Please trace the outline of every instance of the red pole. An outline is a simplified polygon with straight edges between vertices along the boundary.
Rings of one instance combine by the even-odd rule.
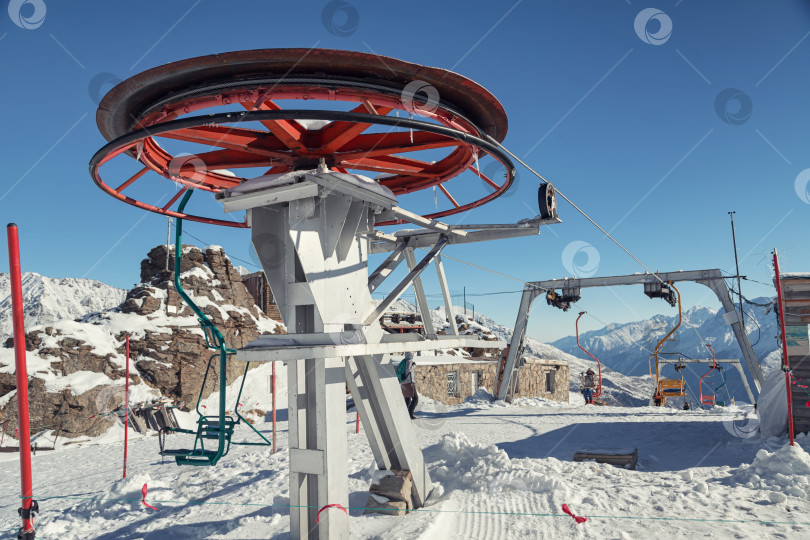
[[[130,356],[129,335],[126,333],[126,371],[125,394],[125,437],[123,471],[123,478],[126,478],[126,467],[127,457],[128,437],[129,409],[128,389],[130,374],[130,369],[129,365],[130,361]]]
[[[359,434],[360,425],[359,412],[356,412],[356,434]]]
[[[785,306],[783,300],[777,251],[775,248],[773,254],[779,316],[783,357],[783,370],[785,373],[788,414],[788,424],[790,445],[794,447],[794,427],[792,407],[791,378],[786,337],[786,327],[785,318],[786,320]]]
[[[37,509],[37,504],[33,501],[31,467],[28,385],[27,376],[24,319],[18,229],[16,224],[10,223],[7,227],[8,244],[14,338],[18,416],[19,448],[21,479],[21,495],[22,505],[20,512],[22,519],[22,526],[18,534],[19,539],[35,539],[33,516]]]
[[[277,450],[276,441],[276,376],[276,361],[273,361],[272,368],[272,405],[273,447],[273,453],[275,454]]]

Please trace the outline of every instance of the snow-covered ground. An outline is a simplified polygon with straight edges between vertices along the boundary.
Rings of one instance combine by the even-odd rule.
[[[435,486],[426,507],[405,517],[362,514],[376,468],[363,432],[354,434],[354,412],[345,415],[349,450],[351,538],[431,539],[436,538],[649,538],[653,529],[668,537],[775,538],[807,538],[810,531],[810,456],[801,448],[810,446],[810,439],[801,435],[795,448],[786,447],[783,440],[761,440],[754,429],[756,418],[748,407],[686,412],[668,408],[583,406],[573,393],[571,405],[529,398],[510,405],[492,403],[483,390],[463,404],[452,408],[421,398],[415,426]],[[98,440],[80,447],[60,445],[55,452],[39,452],[33,459],[35,498],[40,501],[37,537],[44,539],[109,539],[288,538],[289,506],[285,370],[278,364],[278,453],[273,455],[269,448],[236,446],[216,467],[178,467],[170,460],[161,461],[156,436],[130,435],[128,479],[121,479],[122,429],[119,425]],[[8,534],[18,525],[19,475],[16,454],[0,454],[0,530]],[[638,448],[640,465],[635,471],[589,462],[572,462],[574,451],[591,448]],[[246,408],[269,409],[268,379],[270,364],[251,372],[242,402]],[[167,447],[184,447],[190,442],[182,435],[169,435]],[[589,521],[579,525],[561,510],[562,503]],[[158,508],[152,511],[140,503],[143,484],[148,484],[147,502]],[[250,439],[251,432],[244,427],[237,435]],[[205,403],[212,407],[217,397],[214,393]],[[270,423],[258,425],[269,436]]]

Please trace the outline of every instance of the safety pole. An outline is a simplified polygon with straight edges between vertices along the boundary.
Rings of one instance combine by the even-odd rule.
[[[276,361],[274,360],[272,364],[272,424],[273,428],[272,429],[273,433],[272,437],[273,450],[273,454],[275,454],[277,450],[276,441],[276,432],[277,434],[276,423]]]
[[[359,434],[360,426],[359,412],[356,412],[356,434]]]
[[[38,505],[33,499],[31,468],[31,451],[29,417],[28,383],[27,375],[24,320],[18,229],[16,224],[10,223],[7,227],[9,258],[14,339],[18,417],[19,448],[21,481],[21,499],[22,503],[19,513],[22,519],[22,525],[18,532],[18,540],[32,540],[36,537],[33,518],[38,509]]]
[[[130,373],[130,353],[129,334],[126,334],[126,371],[125,394],[125,431],[124,450],[123,473],[123,478],[126,478],[126,467],[127,460],[128,438],[129,410],[128,392]]]
[[[790,445],[794,447],[794,427],[792,405],[791,378],[786,336],[786,320],[785,305],[783,300],[777,250],[774,248],[773,256],[778,307],[779,313],[780,327],[783,357],[783,370],[785,374],[788,414],[788,426]]]

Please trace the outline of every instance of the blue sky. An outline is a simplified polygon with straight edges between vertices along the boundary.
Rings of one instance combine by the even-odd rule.
[[[95,124],[96,95],[91,82],[104,72],[122,80],[150,67],[189,57],[241,49],[314,46],[371,52],[456,71],[487,87],[503,104],[511,122],[505,145],[545,176],[650,267],[660,271],[707,268],[734,269],[728,211],[735,210],[741,274],[770,283],[770,250],[777,247],[784,270],[807,271],[810,267],[807,245],[808,190],[810,101],[807,97],[810,45],[810,2],[801,1],[663,1],[651,3],[634,0],[479,2],[349,2],[359,21],[348,37],[335,35],[321,23],[325,1],[224,3],[202,0],[139,3],[12,1],[8,16],[0,12],[0,60],[4,114],[0,145],[4,174],[0,186],[0,215],[20,226],[24,270],[56,277],[88,277],[126,288],[139,281],[139,262],[150,248],[166,240],[166,218],[119,203],[95,187],[88,174],[87,161],[105,143]],[[545,228],[539,237],[448,248],[446,253],[524,280],[552,279],[592,269],[600,276],[644,271],[565,202],[560,201],[561,224]],[[446,267],[454,292],[467,288],[468,301],[503,324],[513,325],[520,294],[478,295],[521,290],[522,284],[448,260]],[[649,301],[639,288],[586,291],[580,305],[603,322],[622,322],[674,311],[661,301]],[[512,194],[466,216],[451,217],[448,222],[507,222],[536,214],[536,179],[520,167],[520,181]],[[233,256],[251,262],[248,232],[190,223],[188,242],[220,244]],[[564,314],[537,302],[529,334],[546,341],[573,333],[577,309]],[[684,305],[718,305],[702,286],[684,285]],[[774,288],[744,281],[743,292],[748,298],[772,294]],[[401,198],[402,207],[431,203],[432,193]],[[592,245],[564,261],[564,251],[573,241]],[[633,21],[648,7],[655,16],[637,31]],[[585,331],[602,326],[596,319],[583,319]],[[425,282],[429,293],[439,292],[430,272]],[[0,271],[8,270],[3,256]]]

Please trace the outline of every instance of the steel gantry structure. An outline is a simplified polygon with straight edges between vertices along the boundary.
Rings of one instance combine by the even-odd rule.
[[[724,281],[724,277],[719,268],[689,271],[663,272],[652,274],[636,274],[619,276],[580,278],[575,277],[526,283],[524,288],[511,342],[505,365],[503,379],[506,384],[501,384],[497,398],[503,400],[508,398],[512,395],[516,371],[523,359],[525,336],[530,311],[533,303],[540,295],[549,291],[562,290],[562,295],[551,294],[562,302],[579,300],[581,288],[606,287],[643,284],[645,288],[645,294],[652,295],[656,287],[660,289],[662,284],[689,281],[701,284],[709,288],[715,294],[722,304],[726,323],[731,326],[736,339],[739,345],[750,376],[758,393],[764,380],[761,368]],[[750,394],[750,389],[743,373],[743,379]]]

